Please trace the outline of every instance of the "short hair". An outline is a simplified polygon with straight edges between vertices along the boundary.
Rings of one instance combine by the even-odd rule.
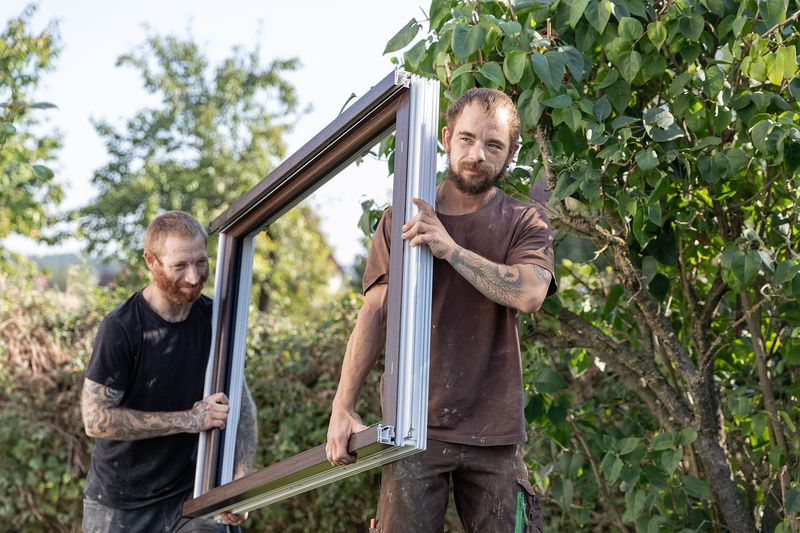
[[[467,91],[463,94],[449,106],[446,112],[446,118],[448,130],[452,133],[457,120],[466,106],[472,103],[477,103],[483,105],[486,113],[490,116],[494,116],[498,110],[504,109],[508,111],[510,134],[510,144],[513,145],[518,142],[521,127],[519,113],[512,99],[505,93],[496,89],[486,88],[474,88]]]
[[[208,237],[205,229],[193,216],[181,211],[170,211],[157,216],[148,226],[145,234],[144,245],[144,251],[157,257],[163,251],[164,243],[168,236],[174,236],[187,239],[193,239],[201,235],[207,244]]]

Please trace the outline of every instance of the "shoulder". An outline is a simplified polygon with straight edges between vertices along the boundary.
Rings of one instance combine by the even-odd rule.
[[[132,295],[123,303],[118,306],[107,315],[101,323],[101,329],[116,328],[121,328],[126,330],[130,328],[140,326],[141,321],[140,304],[141,306],[142,291],[138,291]]]
[[[498,190],[498,194],[502,196],[498,204],[498,209],[506,216],[512,218],[515,224],[521,224],[527,226],[533,226],[539,228],[550,229],[550,222],[543,206],[537,203],[530,203],[510,196],[502,191]]]

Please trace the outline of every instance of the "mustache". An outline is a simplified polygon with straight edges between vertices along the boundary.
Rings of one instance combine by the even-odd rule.
[[[471,161],[461,161],[459,164],[459,168],[463,170],[467,170],[479,173],[485,175],[490,175],[493,169],[490,165],[476,161]]]

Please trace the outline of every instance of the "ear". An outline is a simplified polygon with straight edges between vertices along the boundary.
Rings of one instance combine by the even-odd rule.
[[[148,251],[144,251],[143,257],[144,257],[146,263],[149,270],[154,271],[154,269],[158,263],[158,259]]]
[[[442,130],[442,142],[446,153],[449,153],[450,149],[451,134],[449,131],[447,126],[444,126]]]
[[[514,157],[520,147],[521,146],[517,143],[515,142],[510,145],[509,152],[509,154],[506,161],[505,166],[507,166],[510,164]]]

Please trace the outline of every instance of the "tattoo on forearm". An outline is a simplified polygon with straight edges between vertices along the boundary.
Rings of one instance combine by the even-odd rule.
[[[494,263],[472,252],[457,246],[450,260],[451,266],[485,296],[496,303],[513,307],[524,294],[524,285],[519,273],[518,268]]]
[[[124,392],[85,379],[81,402],[83,420],[85,428],[95,435],[114,440],[136,440],[178,433],[184,428],[194,427],[204,414],[193,410],[182,412],[148,412],[118,407]]]

